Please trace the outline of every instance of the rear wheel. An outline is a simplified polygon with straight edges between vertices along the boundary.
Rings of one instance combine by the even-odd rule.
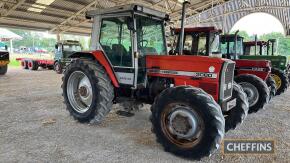
[[[8,69],[8,65],[4,65],[6,66],[0,66],[0,75],[2,75],[6,74]]]
[[[242,123],[248,114],[249,106],[249,105],[246,93],[244,92],[242,87],[239,85],[235,83],[234,82],[233,88],[233,92],[232,99],[236,99],[236,107],[235,107],[227,112],[224,113],[225,117],[225,129],[226,133],[227,131],[235,129],[238,125]]]
[[[28,69],[28,61],[26,60],[21,60],[21,67],[24,69]]]
[[[186,157],[184,158],[200,159],[203,157],[208,156],[218,149],[224,136],[225,121],[219,105],[215,102],[213,98],[201,89],[188,86],[181,86],[169,88],[163,91],[156,97],[151,109],[152,113],[151,119],[153,127],[153,131],[156,135],[158,142],[162,144],[165,150],[179,156]]]
[[[272,76],[276,84],[276,86],[277,90],[276,95],[279,95],[285,92],[287,89],[289,83],[286,75],[284,72],[278,69],[274,68],[272,68],[271,72],[271,76]]]
[[[68,66],[63,78],[63,86],[62,84],[64,98],[67,109],[74,118],[81,122],[88,122],[97,124],[101,122],[104,118],[110,111],[112,107],[112,103],[114,96],[114,89],[110,79],[107,74],[103,67],[95,61],[88,61],[76,60]]]
[[[270,95],[269,100],[271,100],[276,94],[277,88],[276,90],[276,85],[275,81],[272,76],[269,76],[266,81],[266,83],[270,91]]]
[[[254,113],[264,108],[264,106],[268,103],[269,97],[269,91],[268,87],[264,81],[258,77],[254,75],[248,74],[244,75],[240,75],[236,77],[235,76],[235,81],[242,87],[244,91],[247,95],[249,103],[249,113]]]
[[[26,62],[28,63],[28,69],[31,70],[35,71],[38,70],[39,66],[37,61],[30,60]]]
[[[57,72],[55,73],[62,74],[63,70],[62,72],[62,67],[60,63],[59,62],[55,62],[54,66],[54,70]]]

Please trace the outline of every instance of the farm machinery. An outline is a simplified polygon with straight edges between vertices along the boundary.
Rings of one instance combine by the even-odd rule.
[[[6,45],[2,46],[0,48],[0,75],[5,75],[7,73],[8,65],[10,61],[9,60],[9,52],[6,50],[8,49]]]
[[[288,77],[289,74],[287,74],[289,70],[287,68],[287,57],[285,56],[276,55],[274,54],[275,50],[275,45],[276,39],[272,39],[266,42],[264,41],[258,41],[244,42],[244,55],[240,56],[241,59],[262,60],[267,60],[271,61],[272,67],[271,71],[271,75],[275,81],[277,90],[276,95],[279,95],[286,91],[289,84]]]
[[[236,50],[239,49],[237,44],[235,45],[235,41],[231,42],[230,38],[231,36],[224,37],[220,37],[221,30],[219,30],[214,27],[197,27],[193,28],[184,28],[183,50],[183,54],[190,55],[208,56],[215,57],[222,57],[234,60],[236,64],[235,65],[235,70],[234,72],[235,80],[243,89],[246,93],[248,98],[250,107],[249,109],[249,113],[253,113],[258,111],[263,108],[268,102],[270,97],[269,94],[269,89],[265,82],[268,77],[270,73],[270,62],[265,60],[264,61],[244,60],[238,58],[237,53],[232,49],[228,46],[237,46]],[[180,38],[177,41],[177,46],[175,50],[171,50],[171,55],[175,55],[176,52],[180,51]],[[222,55],[220,47],[226,43],[226,48],[230,53],[222,53],[225,55]],[[178,28],[174,30],[174,35],[179,36],[182,30]],[[275,92],[275,85],[272,84],[271,88],[273,88]]]
[[[182,157],[197,159],[208,156],[218,149],[226,131],[234,128],[243,121],[247,114],[249,106],[246,95],[241,87],[233,82],[235,63],[227,59],[204,56],[192,56],[180,54],[176,55],[167,55],[164,25],[168,18],[167,14],[139,5],[132,4],[113,8],[93,10],[86,13],[86,17],[93,20],[92,38],[91,43],[93,51],[87,52],[77,52],[71,55],[72,61],[65,69],[62,86],[64,99],[67,109],[74,118],[81,122],[100,123],[111,110],[113,103],[123,104],[132,101],[131,108],[140,103],[151,103],[151,114],[152,130],[156,136],[157,140],[167,151]],[[183,23],[185,13],[183,9]],[[185,1],[183,8],[187,5]]]
[[[243,48],[243,42],[244,38],[238,35],[238,31],[234,34],[230,34],[222,35],[221,38],[221,50],[224,57],[235,60],[237,69],[237,74],[253,74],[265,81],[270,91],[270,98],[271,98],[276,95],[276,90],[277,92],[275,81],[271,75],[271,61],[265,60],[258,60],[244,59],[240,59],[239,60],[240,56],[244,55]]]
[[[57,42],[55,46],[54,66],[54,70],[59,74],[61,74],[62,73],[64,68],[71,62],[70,55],[78,51],[82,51],[82,47],[79,41],[71,40],[64,40]]]
[[[35,71],[39,69],[39,67],[44,68],[42,69],[47,69],[52,70],[54,65],[54,61],[50,59],[44,59],[28,58],[16,58],[16,60],[20,62],[21,66],[23,69]]]

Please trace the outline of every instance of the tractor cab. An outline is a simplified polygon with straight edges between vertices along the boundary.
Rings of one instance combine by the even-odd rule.
[[[195,28],[185,28],[184,31],[184,40],[183,55],[187,55],[211,56],[218,55],[220,54],[220,36],[221,30],[218,30],[213,27],[197,27]],[[179,49],[180,41],[180,37],[178,37],[176,50],[170,50],[170,54],[174,54],[178,53]],[[178,36],[180,35],[181,30],[181,28],[174,29],[174,34]]]
[[[221,52],[224,58],[233,59],[235,60],[239,58],[239,56],[243,55],[243,40],[244,38],[238,35],[234,34],[229,34],[227,35],[222,35],[220,39],[221,43]]]
[[[138,84],[145,84],[146,69],[146,61],[145,57],[148,55],[167,55],[167,50],[165,36],[164,24],[168,17],[166,14],[152,9],[137,5],[132,4],[128,5],[106,9],[89,11],[86,16],[94,18],[94,23],[92,39],[92,49],[96,49],[104,51],[113,68],[120,83],[130,87],[132,86],[136,88]]]
[[[57,73],[61,74],[65,68],[71,61],[71,60],[70,56],[76,52],[81,51],[82,51],[82,47],[79,41],[71,40],[64,40],[57,42],[55,45],[54,65],[54,69]]]
[[[73,53],[78,51],[82,51],[82,47],[80,43],[78,42],[80,41],[68,40],[62,40],[64,41],[60,41],[56,43],[55,48],[55,60],[60,60],[64,58],[69,58],[69,56],[73,54]]]
[[[277,42],[276,44],[277,40],[275,39],[269,39],[267,42],[267,55],[270,56],[268,55],[274,56],[275,54],[276,49],[277,51],[276,46]]]
[[[244,42],[244,55],[250,56],[251,55],[255,56],[259,55],[264,56],[262,55],[267,55],[267,49],[268,43],[264,41],[260,41],[254,42],[256,41],[252,41],[248,42]]]

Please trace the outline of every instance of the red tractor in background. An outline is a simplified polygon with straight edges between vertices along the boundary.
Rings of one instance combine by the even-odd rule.
[[[269,91],[268,87],[264,81],[269,77],[270,71],[270,62],[268,61],[241,60],[234,55],[231,57],[225,57],[233,60],[236,62],[235,69],[235,80],[243,89],[247,95],[250,107],[249,109],[249,113],[253,113],[258,111],[263,108],[268,103],[269,99]],[[184,28],[183,50],[183,54],[188,55],[208,56],[215,57],[222,57],[220,46],[221,48],[220,36],[221,30],[218,30],[214,27],[197,27],[193,28]],[[178,36],[177,45],[176,49],[170,51],[170,55],[174,55],[180,51],[180,37],[181,29],[177,28],[178,29],[174,29],[174,35]]]
[[[71,55],[72,61],[67,67],[64,74],[62,87],[64,99],[67,109],[74,118],[81,122],[100,123],[111,110],[113,103],[123,104],[132,101],[133,104],[142,103],[152,104],[151,110],[152,114],[150,118],[155,135],[166,151],[170,152],[183,157],[197,159],[208,156],[218,149],[226,131],[234,128],[243,121],[247,114],[249,105],[246,96],[241,87],[233,82],[235,64],[232,60],[202,56],[189,56],[185,55],[169,56],[167,52],[164,24],[168,19],[168,15],[158,11],[138,5],[128,5],[105,9],[100,9],[87,12],[86,17],[93,20],[92,39],[91,43],[93,51],[89,52],[77,52]],[[183,18],[186,13],[183,9]]]
[[[221,38],[221,51],[224,57],[235,60],[236,64],[237,74],[253,74],[265,81],[270,91],[270,99],[276,95],[277,90],[275,81],[271,75],[271,61],[267,60],[265,60],[239,59],[241,58],[239,57],[244,55],[243,48],[244,50],[243,43],[244,38],[238,35],[238,31],[234,34],[230,34],[222,35]]]

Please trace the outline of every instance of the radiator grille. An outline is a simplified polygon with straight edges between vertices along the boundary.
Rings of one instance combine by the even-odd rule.
[[[223,73],[221,77],[222,77],[221,82],[222,80],[221,85],[221,90],[219,91],[223,92],[222,94],[223,96],[219,98],[223,98],[221,99],[224,100],[231,98],[232,94],[233,85],[234,71],[235,67],[235,63],[225,63],[224,67],[221,73]]]

